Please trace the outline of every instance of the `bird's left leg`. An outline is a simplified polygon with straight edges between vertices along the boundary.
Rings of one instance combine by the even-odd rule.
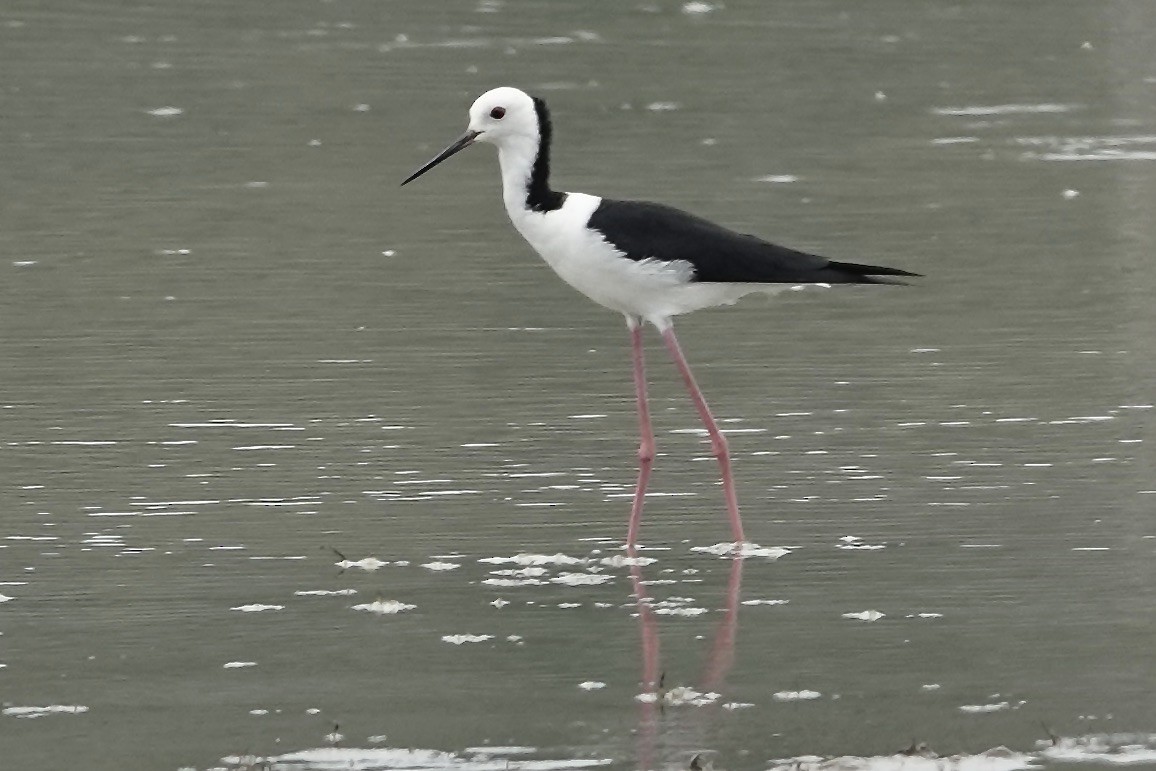
[[[710,439],[712,451],[719,463],[725,499],[733,536],[736,542],[741,544],[745,541],[730,462],[729,450],[727,442],[717,425],[682,351],[672,326],[668,321],[659,328],[665,343],[680,372]]]
[[[625,318],[631,335],[633,371],[639,425],[640,441],[638,452],[639,472],[631,510],[626,544],[629,556],[633,556],[640,524],[646,492],[655,454],[655,446],[647,396],[647,382],[645,373],[641,318],[629,315]]]

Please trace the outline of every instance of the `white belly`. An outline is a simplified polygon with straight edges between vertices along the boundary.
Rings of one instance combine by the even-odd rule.
[[[534,212],[521,207],[507,207],[513,224],[530,244],[563,280],[598,304],[621,313],[643,318],[662,327],[670,317],[702,308],[732,303],[747,293],[769,289],[767,285],[706,283],[693,282],[693,267],[687,262],[638,261],[627,258],[586,225],[602,199],[587,194],[569,193],[563,206],[551,212]]]

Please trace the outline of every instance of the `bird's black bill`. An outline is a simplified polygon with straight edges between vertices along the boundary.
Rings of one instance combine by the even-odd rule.
[[[434,167],[458,152],[473,144],[476,138],[481,132],[468,130],[453,143],[432,159],[418,169],[401,183],[402,187],[422,175]]]

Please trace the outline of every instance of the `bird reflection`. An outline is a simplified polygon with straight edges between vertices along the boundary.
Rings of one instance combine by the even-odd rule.
[[[726,678],[734,662],[743,565],[742,557],[731,557],[723,615],[715,631],[712,644],[695,687],[670,688],[661,662],[659,625],[653,598],[649,593],[635,548],[627,552],[631,558],[630,577],[638,611],[641,649],[641,682],[643,693],[640,697],[637,742],[638,768],[642,771],[659,768],[710,768],[710,747],[703,744],[710,739],[709,725],[724,701],[718,694],[724,691]],[[680,704],[697,705],[684,709],[673,708]]]

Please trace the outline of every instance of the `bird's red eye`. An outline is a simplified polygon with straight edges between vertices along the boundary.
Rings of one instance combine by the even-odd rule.
[[[490,117],[498,120],[502,119],[506,113],[505,108],[501,107],[494,107],[490,112]]]

